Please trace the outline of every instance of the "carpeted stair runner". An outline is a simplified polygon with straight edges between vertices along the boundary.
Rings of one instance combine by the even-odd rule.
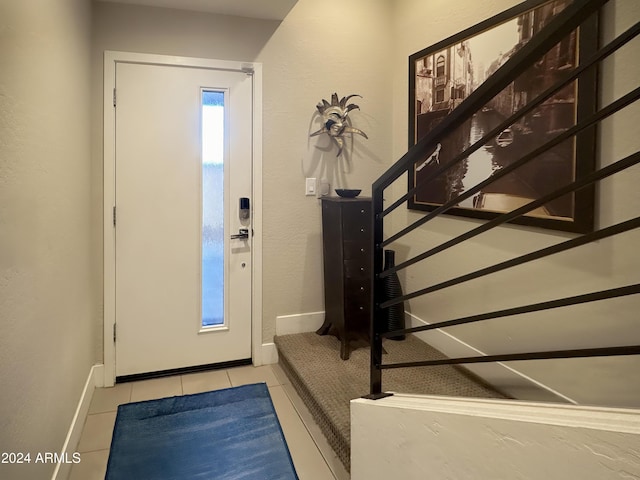
[[[340,360],[340,342],[332,335],[321,336],[311,332],[278,336],[274,339],[279,355],[279,362],[294,387],[309,409],[330,444],[348,471],[350,470],[350,415],[349,400],[369,394],[369,349],[367,343],[351,344],[353,349],[349,360]],[[438,366],[387,370],[383,372],[382,383],[384,391],[465,397],[502,398],[506,397],[485,384],[462,368],[451,366]],[[405,341],[384,340],[383,346],[387,353],[383,357],[383,363],[405,362],[444,358],[443,354],[412,335],[408,335]]]

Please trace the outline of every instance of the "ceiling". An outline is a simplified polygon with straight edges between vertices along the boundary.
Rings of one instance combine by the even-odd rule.
[[[130,4],[187,10],[262,19],[277,20],[283,20],[288,13],[298,0],[100,0],[125,4]]]

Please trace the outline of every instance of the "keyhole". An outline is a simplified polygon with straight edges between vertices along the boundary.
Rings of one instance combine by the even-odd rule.
[[[242,268],[245,268],[246,267],[246,263],[244,262],[242,262],[241,265]]]

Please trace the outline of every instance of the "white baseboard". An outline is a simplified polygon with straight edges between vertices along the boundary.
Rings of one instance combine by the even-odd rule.
[[[281,316],[276,317],[276,335],[282,335],[311,332],[314,332],[322,326],[325,316],[325,311],[314,312]],[[276,364],[278,361],[278,354],[277,349],[274,343],[263,343],[261,350],[261,364]]]
[[[529,377],[502,363],[473,364],[465,365],[467,369],[508,395],[518,399],[545,402],[557,402],[577,404],[578,402]],[[485,356],[485,353],[442,330],[436,329],[431,331],[413,333],[417,337],[435,348],[450,358],[474,356]],[[407,311],[406,316],[407,326],[416,327],[430,324]]]
[[[61,458],[72,458],[73,454],[76,450],[83,429],[95,388],[103,385],[104,381],[104,365],[98,364],[91,367],[89,374],[86,381],[66,438],[61,453]],[[52,476],[52,480],[65,480],[68,478],[72,464],[60,462],[57,463]]]
[[[324,310],[319,312],[303,313],[276,317],[276,335],[282,335],[300,333],[313,332],[319,329],[324,322],[325,314]]]
[[[261,361],[260,365],[277,364],[278,362],[278,353],[275,345],[272,341],[271,343],[265,343],[261,345]],[[256,362],[253,363],[258,366]]]

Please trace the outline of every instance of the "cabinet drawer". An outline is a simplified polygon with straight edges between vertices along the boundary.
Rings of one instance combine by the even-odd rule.
[[[371,246],[361,241],[349,240],[345,240],[343,243],[343,252],[345,261],[350,259],[357,260],[364,262],[370,261],[370,254]]]
[[[370,278],[370,266],[368,261],[350,260],[345,260],[344,265],[344,274],[346,279],[356,279],[366,281]]]
[[[364,297],[369,301],[371,289],[370,276],[365,279],[351,279],[345,282],[344,289],[344,293],[345,297]]]
[[[371,241],[372,235],[370,224],[370,222],[358,221],[345,221],[343,224],[344,240],[357,241],[367,243]]]
[[[360,297],[349,297],[345,298],[345,313],[349,312],[353,314],[359,314],[368,315],[370,311],[370,299],[365,296]]]

